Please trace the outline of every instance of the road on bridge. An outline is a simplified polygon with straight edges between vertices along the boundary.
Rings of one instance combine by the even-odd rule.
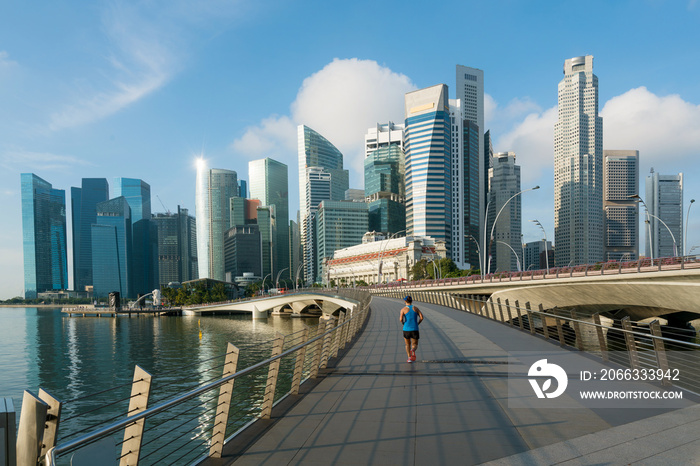
[[[558,347],[542,339],[475,315],[432,304],[416,303],[425,315],[416,363],[407,364],[398,316],[403,301],[374,297],[367,327],[353,346],[339,362],[327,371],[325,377],[279,419],[270,423],[267,429],[252,445],[242,446],[234,440],[220,460],[209,460],[204,464],[383,464],[411,465],[478,464],[492,461],[496,464],[550,464],[571,461],[565,464],[627,464],[636,462],[686,464],[695,462],[700,451],[700,410],[697,405],[681,410],[621,409],[508,409],[507,365],[509,351],[551,351]],[[578,353],[572,350],[572,357],[584,357]],[[230,452],[245,450],[240,456]]]

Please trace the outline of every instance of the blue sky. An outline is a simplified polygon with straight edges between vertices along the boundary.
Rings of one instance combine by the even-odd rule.
[[[343,151],[353,187],[361,188],[362,143],[365,130],[376,122],[403,121],[403,93],[443,82],[454,87],[456,63],[484,70],[488,122],[498,151],[515,151],[522,169],[523,187],[543,186],[522,199],[525,240],[539,239],[539,228],[525,220],[538,218],[553,238],[553,126],[556,115],[557,87],[565,58],[592,53],[599,82],[605,149],[640,149],[642,180],[651,167],[664,174],[685,173],[685,202],[698,196],[700,141],[700,5],[698,1],[591,1],[587,2],[447,1],[431,7],[424,2],[294,2],[290,1],[152,0],[139,2],[61,0],[47,3],[5,2],[0,8],[0,202],[5,207],[0,235],[0,299],[20,295],[23,290],[19,173],[32,172],[68,193],[84,177],[138,177],[151,184],[154,210],[162,211],[156,193],[170,211],[180,205],[194,211],[194,160],[201,152],[211,167],[232,169],[247,179],[247,161],[270,156],[290,165],[290,216],[299,207],[295,126],[303,122],[323,134]],[[691,212],[688,245],[700,244],[700,212]]]

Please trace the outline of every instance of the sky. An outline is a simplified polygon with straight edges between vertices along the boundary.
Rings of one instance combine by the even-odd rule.
[[[304,123],[322,134],[343,152],[352,188],[363,188],[362,170],[364,133],[378,122],[404,122],[404,93],[444,82],[454,94],[457,63],[484,70],[486,128],[491,130],[495,151],[515,151],[524,189],[539,184],[542,189],[522,195],[524,240],[541,240],[540,228],[526,220],[538,219],[553,239],[553,129],[556,118],[557,86],[567,57],[594,55],[594,72],[599,78],[599,109],[603,118],[604,148],[640,150],[640,195],[651,167],[661,174],[685,173],[684,216],[690,199],[700,198],[697,179],[700,175],[700,1],[655,0],[566,2],[548,1],[445,1],[429,5],[423,1],[387,2],[256,1],[240,0],[149,0],[128,2],[119,0],[58,0],[44,3],[4,2],[0,9],[0,203],[5,209],[0,230],[0,300],[23,294],[23,262],[20,192],[20,173],[32,172],[66,192],[66,203],[70,206],[70,188],[88,177],[107,177],[111,190],[114,177],[140,178],[151,185],[153,212],[174,211],[180,205],[194,213],[195,159],[202,156],[210,167],[236,170],[240,178],[248,179],[248,161],[270,156],[289,165],[290,219],[299,206],[296,126]],[[691,210],[687,246],[700,245],[700,212]]]

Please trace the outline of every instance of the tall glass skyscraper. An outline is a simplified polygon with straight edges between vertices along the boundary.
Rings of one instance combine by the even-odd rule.
[[[289,222],[288,177],[288,168],[285,164],[269,158],[249,162],[250,198],[258,199],[266,206],[274,206],[274,215],[277,228],[272,244],[274,260],[272,270],[276,278],[277,273],[284,270],[281,277],[290,278],[294,272],[290,271],[289,256],[289,231],[287,226]]]
[[[639,194],[639,152],[635,150],[604,150],[604,191],[605,245],[605,260],[629,261],[638,259],[639,247],[638,220],[639,206],[636,199],[630,197]]]
[[[378,125],[374,128],[370,128],[365,137],[365,150],[364,171],[365,185],[364,196],[369,205],[369,230],[391,234],[405,231],[405,158],[403,148],[403,133],[404,125],[396,125],[390,122],[386,125]]]
[[[96,205],[109,199],[109,188],[107,180],[103,178],[83,178],[81,188],[71,187],[71,194],[73,245],[73,267],[74,287],[75,291],[85,291],[86,287],[93,285],[92,234],[91,226],[96,223],[97,214]]]
[[[151,193],[149,184],[139,179],[125,178],[114,178],[114,197],[123,196],[129,204],[131,211],[133,250],[133,268],[132,293],[137,294],[146,294],[154,290],[159,285],[158,274],[158,263],[157,250],[158,246],[157,235],[157,227],[151,222]]]
[[[24,290],[26,299],[33,299],[37,297],[37,293],[52,290],[64,290],[68,288],[66,224],[66,203],[64,190],[53,189],[51,184],[32,173],[22,173],[21,178],[21,191],[24,269]]]
[[[236,172],[222,169],[208,169],[202,160],[197,165],[196,195],[197,241],[199,278],[209,278],[223,281],[225,277],[224,248],[224,232],[230,228],[230,197],[238,197],[239,189]]]
[[[319,274],[328,273],[323,267],[324,262],[332,258],[335,251],[362,243],[363,235],[368,231],[368,205],[363,202],[341,201],[330,201],[324,200],[320,205],[315,217],[315,228],[317,236],[317,269]],[[328,277],[320,277],[324,282]]]
[[[338,149],[319,133],[304,125],[299,125],[298,130],[298,147],[300,198],[300,217],[301,239],[306,282],[313,282],[316,278],[316,262],[314,258],[314,247],[313,222],[312,217],[318,209],[318,204],[324,200],[344,200],[345,192],[349,187],[349,171],[343,169],[343,155]]]
[[[447,85],[442,84],[405,94],[405,138],[404,142],[406,173],[406,216],[407,236],[429,236],[438,241],[444,241],[449,255],[451,250],[452,231],[451,138],[451,129]]]
[[[176,213],[157,213],[152,218],[152,222],[156,225],[158,242],[158,261],[159,271],[158,275],[161,288],[172,282],[183,282],[198,279],[197,258],[196,223],[195,217],[189,215],[187,209],[181,209],[179,205]]]
[[[508,202],[511,197],[521,191],[520,166],[515,164],[515,152],[496,153],[493,158],[493,166],[489,171],[489,190],[492,194],[488,217],[487,234],[494,230],[494,242],[490,245],[491,261],[491,270],[501,272],[518,270],[518,264],[523,264],[521,236],[522,225],[521,206],[521,196],[517,196]],[[501,212],[494,229],[493,225],[499,211]]]
[[[93,272],[93,294],[95,298],[105,297],[111,292],[120,292],[121,296],[129,298],[134,297],[132,286],[132,271],[133,263],[131,210],[125,197],[122,196],[96,204],[96,223],[91,225]]]
[[[652,172],[646,179],[646,190],[645,201],[650,213],[649,226],[646,230],[646,255],[650,256],[653,252],[653,258],[664,257],[671,257],[682,254],[683,249],[683,174],[673,175],[661,175],[657,172]],[[651,232],[651,239],[648,237]]]
[[[591,264],[604,260],[603,174],[603,130],[602,119],[598,114],[598,78],[593,72],[593,56],[588,55],[566,59],[564,66],[564,77],[558,85],[558,120],[555,125],[554,148],[554,185],[556,266],[565,266],[569,264]]]

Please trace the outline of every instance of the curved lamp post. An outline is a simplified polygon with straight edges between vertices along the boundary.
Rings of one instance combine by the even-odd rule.
[[[671,230],[665,222],[657,216],[654,215],[647,212],[647,213],[650,217],[654,218],[660,222],[664,225],[671,236],[672,238],[674,250],[674,257],[677,257],[678,255],[676,239]]]
[[[690,209],[692,205],[695,201],[695,199],[691,199],[689,204],[685,221],[686,223],[685,230],[682,247],[687,251],[688,251],[687,240],[687,233],[689,221],[689,217]]]
[[[521,270],[520,261],[517,255],[517,254],[510,244],[507,243],[503,241],[498,240],[495,242],[506,245],[513,253],[516,258],[517,268],[517,269],[520,273]]]
[[[544,235],[545,249],[545,253],[547,272],[549,269],[548,254],[548,250],[546,232],[544,228],[539,221],[535,219],[536,220],[530,220],[530,222],[532,222],[539,226],[542,231]]]
[[[295,281],[295,291],[298,290],[299,273],[303,267],[303,261],[298,267],[296,272]]]
[[[275,283],[276,283],[276,288],[279,289],[279,281],[281,273],[288,269],[288,267],[279,271],[277,275]]]
[[[436,278],[437,279],[441,279],[441,273],[439,261],[437,264],[437,269],[436,266],[436,259],[431,259],[431,261],[429,261],[433,264],[434,270],[434,274]]]
[[[479,265],[481,274],[483,274],[483,269],[481,251],[478,241],[470,234],[465,234],[465,238],[467,237],[471,239],[475,244],[477,249],[477,253],[479,258]]]
[[[503,205],[497,214],[494,220],[492,228],[490,234],[490,238],[488,252],[489,252],[488,269],[487,273],[490,273],[491,255],[492,246],[494,239],[494,232],[498,219],[504,208],[508,205],[511,200],[525,192],[540,189],[539,185],[535,187],[523,190],[510,197]],[[485,218],[485,230],[487,225],[488,210],[488,206],[490,203],[490,199],[487,205],[487,212]],[[486,242],[486,238],[484,238],[484,242]],[[486,233],[484,230],[484,234]]]
[[[651,230],[651,224],[649,216],[649,210],[643,199],[639,195],[635,194],[627,197],[636,200],[636,202],[640,202],[645,207],[645,211],[647,215],[647,220],[646,220],[648,231],[649,241],[649,245],[650,251],[649,249],[651,265],[653,266],[653,250]]]
[[[262,294],[264,294],[265,290],[264,286],[266,281],[267,277],[271,276],[271,273],[268,273],[264,278],[262,284]]]
[[[391,235],[389,237],[386,244],[381,248],[380,253],[378,259],[378,279],[377,284],[381,284],[381,278],[382,272],[381,274],[382,264],[382,256],[383,252],[389,244],[389,240],[393,239],[394,237],[400,233],[406,232],[406,230],[405,229],[394,233]]]

